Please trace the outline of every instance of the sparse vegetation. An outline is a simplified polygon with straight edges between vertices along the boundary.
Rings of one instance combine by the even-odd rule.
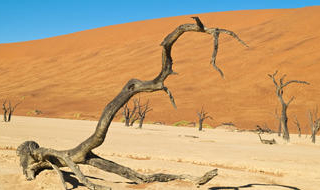
[[[183,120],[176,122],[172,125],[175,126],[188,126],[193,122],[185,121],[187,120]]]
[[[80,119],[81,115],[81,113],[74,113],[74,118],[76,119]]]
[[[213,128],[211,125],[204,123],[202,125],[203,128]]]
[[[41,110],[39,110],[35,109],[35,110],[28,111],[26,114],[26,115],[31,116],[39,115],[43,113]]]

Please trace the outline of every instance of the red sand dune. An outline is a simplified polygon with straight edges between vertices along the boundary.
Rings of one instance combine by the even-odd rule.
[[[297,115],[303,128],[303,133],[309,132],[307,112],[319,103],[320,97],[319,71],[320,67],[320,6],[296,9],[235,11],[203,14],[198,15],[207,27],[225,28],[235,32],[251,47],[247,48],[229,36],[221,35],[217,63],[226,75],[223,80],[210,64],[212,48],[212,39],[209,35],[197,33],[186,33],[176,43],[173,48],[174,70],[180,74],[168,78],[166,84],[174,95],[178,107],[176,111],[170,103],[168,96],[163,92],[148,94],[139,94],[143,101],[149,99],[153,110],[147,117],[147,121],[160,121],[170,124],[181,120],[196,121],[196,112],[203,106],[215,120],[206,122],[215,127],[223,122],[232,122],[239,128],[254,128],[257,124],[262,125],[266,123],[270,128],[277,129],[277,122],[274,115],[275,108],[280,106],[275,94],[275,87],[267,74],[279,70],[280,74],[287,74],[287,79],[307,80],[312,85],[290,85],[285,91],[285,99],[296,96],[289,108],[289,131],[297,131],[292,121],[293,115]],[[35,110],[42,111],[41,117],[77,118],[97,120],[106,103],[113,99],[129,79],[134,78],[150,80],[155,77],[161,69],[161,49],[159,45],[165,36],[181,24],[193,22],[190,15],[137,22],[104,27],[40,40],[8,44],[0,44],[0,97],[2,102],[7,97],[15,102],[24,99],[17,109],[15,115],[30,115]]]

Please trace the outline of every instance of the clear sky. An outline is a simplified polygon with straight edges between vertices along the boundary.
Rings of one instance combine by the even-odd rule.
[[[316,5],[320,5],[320,0],[0,0],[0,43],[7,43],[39,39],[66,34],[79,31],[111,25],[156,18],[184,15],[235,10],[262,9],[285,8],[296,8]]]

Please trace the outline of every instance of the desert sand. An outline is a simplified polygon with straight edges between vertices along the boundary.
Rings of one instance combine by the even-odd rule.
[[[218,168],[218,175],[205,185],[197,189],[191,182],[181,181],[174,181],[167,183],[155,183],[139,185],[133,184],[128,180],[113,174],[106,173],[89,166],[81,166],[82,171],[95,183],[109,186],[115,189],[146,189],[150,190],[163,189],[181,190],[202,189],[216,190],[220,189],[259,190],[289,190],[293,189],[310,190],[318,190],[320,186],[320,143],[312,144],[309,136],[304,135],[300,138],[296,135],[291,135],[291,143],[286,143],[275,134],[261,134],[264,139],[276,139],[277,145],[269,145],[261,144],[256,133],[250,132],[237,132],[226,126],[222,126],[215,129],[206,129],[200,133],[196,128],[179,127],[145,124],[141,130],[135,127],[125,127],[123,123],[113,122],[110,127],[106,140],[102,145],[93,151],[105,158],[129,167],[142,173],[149,174],[158,172],[199,176],[212,169]],[[0,190],[22,189],[27,190],[49,189],[61,189],[59,178],[54,170],[46,170],[42,172],[32,181],[26,181],[19,166],[19,160],[15,152],[18,145],[27,140],[34,140],[44,147],[53,148],[60,150],[72,148],[90,136],[95,129],[96,121],[90,121],[27,117],[15,116],[10,123],[0,122]],[[62,168],[69,189],[86,189],[67,168]]]
[[[267,75],[279,69],[279,76],[286,73],[288,80],[294,79],[308,81],[312,85],[292,85],[285,89],[285,101],[295,95],[295,99],[288,109],[290,133],[298,131],[292,122],[293,115],[297,115],[304,133],[309,133],[307,111],[318,105],[320,101],[319,65],[320,59],[320,6],[294,9],[252,10],[198,14],[205,26],[224,28],[234,31],[250,48],[245,47],[229,36],[221,35],[217,64],[226,73],[223,80],[210,64],[212,49],[212,37],[206,34],[186,33],[177,41],[173,48],[174,69],[179,75],[169,77],[166,83],[174,96],[179,109],[175,110],[164,92],[138,95],[146,102],[148,98],[153,109],[145,120],[152,122],[160,121],[170,125],[181,120],[193,121],[197,119],[196,112],[203,106],[215,120],[206,121],[212,126],[217,126],[224,122],[232,122],[239,128],[253,129],[257,125],[267,124],[269,128],[277,129],[277,121],[274,115],[275,109],[280,107],[275,92],[275,87]],[[105,104],[113,99],[127,81],[132,78],[147,80],[154,78],[161,70],[161,49],[159,45],[165,36],[181,24],[195,22],[189,17],[194,15],[156,19],[104,27],[45,39],[0,45],[0,102],[7,98],[15,102],[22,101],[15,113],[22,116],[35,116],[35,110],[41,111],[40,117],[83,119],[97,120]],[[120,120],[120,115],[116,120]]]

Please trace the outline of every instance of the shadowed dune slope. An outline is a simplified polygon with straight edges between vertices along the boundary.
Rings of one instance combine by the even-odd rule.
[[[143,101],[150,100],[153,111],[148,114],[146,119],[153,122],[160,121],[169,124],[182,120],[197,121],[196,112],[203,106],[214,119],[205,121],[213,126],[230,121],[240,128],[254,128],[256,124],[262,125],[267,124],[269,128],[277,129],[277,122],[274,115],[275,108],[280,108],[275,92],[275,87],[267,75],[279,69],[279,74],[287,74],[287,79],[307,80],[312,85],[288,85],[284,96],[287,101],[292,95],[296,97],[289,107],[289,131],[297,131],[292,121],[293,115],[297,116],[303,128],[302,132],[309,133],[307,111],[314,108],[320,101],[320,52],[320,6],[296,9],[258,10],[225,12],[202,14],[198,15],[207,27],[225,28],[235,32],[251,47],[247,48],[229,36],[221,34],[217,63],[226,75],[223,80],[210,64],[212,49],[212,38],[208,35],[197,33],[186,33],[175,43],[172,52],[174,63],[174,69],[179,75],[170,76],[165,82],[175,97],[178,109],[173,108],[167,95],[163,92],[139,95]],[[0,95],[1,101],[8,98],[16,102],[23,98],[23,102],[16,110],[16,115],[33,115],[35,109],[42,112],[41,117],[77,118],[97,120],[106,103],[113,99],[129,79],[134,78],[147,80],[152,79],[158,74],[161,68],[161,49],[159,45],[165,36],[181,24],[194,22],[189,15],[176,17],[158,19],[110,26],[44,39],[18,43],[0,44]]]

